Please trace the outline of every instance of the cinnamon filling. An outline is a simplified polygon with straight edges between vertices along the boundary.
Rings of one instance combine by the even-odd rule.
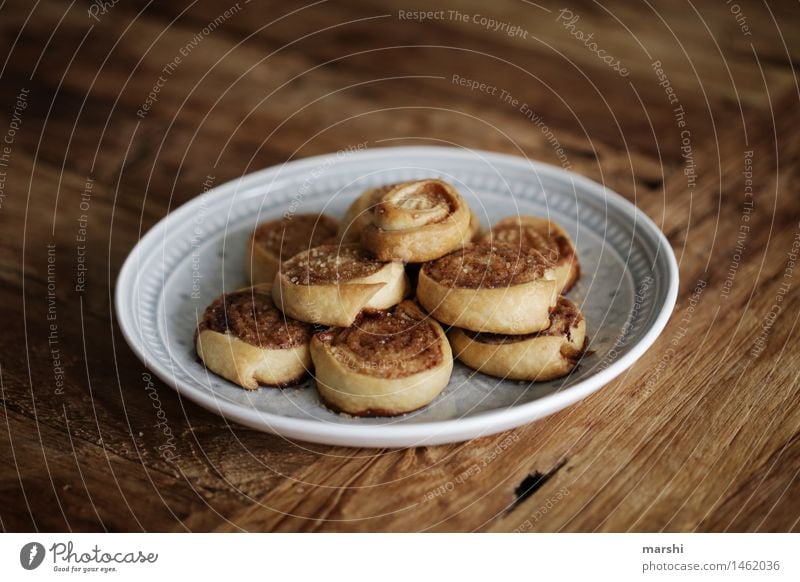
[[[543,255],[534,249],[521,248],[520,245],[504,242],[482,242],[471,245],[424,265],[423,270],[427,276],[445,286],[475,289],[480,288],[498,288],[525,283],[544,277],[545,271],[552,266]]]
[[[349,328],[339,328],[318,334],[318,338],[330,344],[332,353],[337,360],[350,369],[362,374],[385,378],[400,378],[410,376],[435,367],[443,362],[443,353],[441,347],[441,334],[435,325],[417,310],[411,310],[401,304],[388,311],[364,312],[354,326]]]
[[[299,254],[283,264],[281,268],[282,272],[293,284],[302,285],[310,285],[341,282],[371,275],[379,271],[386,263],[372,259],[363,249],[356,245],[323,245],[311,249],[307,252]]]
[[[529,340],[538,337],[561,336],[569,338],[571,330],[585,318],[577,307],[570,301],[560,296],[557,303],[550,315],[550,325],[548,329],[538,332],[521,335],[513,335],[486,333],[480,333],[463,330],[466,335],[474,341],[485,344],[506,344]]]
[[[286,316],[274,306],[269,290],[249,288],[223,295],[212,302],[205,311],[198,325],[198,333],[207,330],[225,334],[228,333],[249,344],[264,349],[290,349],[308,343],[313,333],[311,325],[297,321]]]
[[[298,214],[262,224],[257,227],[254,233],[254,243],[277,256],[283,261],[288,259],[305,250],[323,244],[333,242],[336,237],[338,226],[337,220],[323,214]]]
[[[531,248],[540,252],[544,257],[557,266],[573,261],[575,253],[573,246],[567,237],[552,229],[545,229],[514,219],[504,219],[492,228],[491,232],[484,237],[483,241],[491,241],[512,243],[523,248]]]

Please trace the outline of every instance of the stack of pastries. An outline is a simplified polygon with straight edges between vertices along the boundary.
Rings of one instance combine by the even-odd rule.
[[[532,216],[508,217],[483,233],[474,213],[453,186],[439,179],[424,179],[369,189],[353,202],[341,222],[326,215],[295,214],[257,226],[246,247],[246,270],[252,286],[223,295],[208,307],[197,325],[196,351],[208,369],[250,390],[265,386],[288,386],[301,382],[312,370],[321,399],[332,410],[358,416],[393,416],[416,410],[430,403],[449,384],[454,356],[470,368],[496,377],[541,382],[569,374],[582,354],[586,339],[585,319],[577,306],[564,296],[580,276],[574,244],[564,230],[552,221]]]

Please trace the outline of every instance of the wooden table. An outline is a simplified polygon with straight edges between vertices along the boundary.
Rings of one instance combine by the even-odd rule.
[[[349,0],[314,4],[202,2],[93,4],[7,1],[0,8],[3,67],[0,93],[0,276],[2,416],[0,435],[0,524],[4,530],[561,531],[780,531],[800,529],[800,351],[798,347],[800,210],[800,95],[793,67],[800,58],[800,23],[796,3],[650,1],[642,4],[577,0],[564,12],[560,4],[456,2],[433,9],[423,2]],[[461,444],[404,450],[357,450],[297,443],[236,426],[176,396],[137,360],[114,323],[112,292],[121,264],[140,236],[171,210],[200,193],[206,183],[218,184],[261,167],[361,144],[376,147],[410,144],[451,144],[531,156],[602,181],[634,202],[663,228],[680,261],[680,294],[672,321],[643,359],[597,394],[551,417],[507,433]],[[438,10],[423,21],[413,10]]]

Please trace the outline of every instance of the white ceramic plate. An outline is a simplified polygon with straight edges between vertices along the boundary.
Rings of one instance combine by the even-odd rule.
[[[289,438],[328,444],[370,447],[404,447],[461,441],[506,430],[549,415],[593,393],[629,367],[647,350],[664,328],[677,298],[678,269],[670,245],[655,224],[628,201],[597,183],[567,171],[525,159],[481,151],[433,147],[404,147],[358,151],[310,158],[259,171],[210,190],[169,214],[144,236],[128,257],[118,277],[115,300],[119,324],[129,344],[149,369],[192,401],[235,422]],[[192,340],[196,322],[209,302],[220,294],[244,286],[244,241],[257,223],[278,217],[291,208],[297,212],[323,211],[340,218],[351,201],[366,187],[424,177],[441,177],[455,185],[479,215],[484,229],[503,217],[519,213],[548,216],[564,226],[576,242],[583,275],[569,296],[586,314],[590,346],[582,362],[569,377],[546,383],[504,381],[474,372],[457,362],[449,385],[434,402],[422,410],[395,418],[356,418],[332,413],[320,403],[312,381],[296,388],[247,391],[206,371],[196,358]]]

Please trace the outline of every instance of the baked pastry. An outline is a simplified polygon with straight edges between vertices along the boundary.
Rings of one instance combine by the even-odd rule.
[[[315,335],[311,342],[311,352],[319,394],[324,402],[334,410],[358,416],[391,416],[413,411],[430,403],[448,384],[453,368],[452,351],[441,326],[433,319],[425,315],[413,301],[405,301],[390,310],[365,312],[353,327],[332,329]]]
[[[561,377],[569,373],[575,366],[583,351],[586,339],[586,329],[585,318],[576,305],[564,297],[560,297],[554,310],[550,315],[551,324],[545,331],[522,335],[504,335],[469,332],[459,328],[451,328],[448,334],[455,356],[468,366],[483,373],[498,377],[518,380],[545,381]]]
[[[409,263],[425,262],[438,258],[469,243],[473,233],[470,226],[472,213],[467,204],[453,187],[441,180],[426,179],[397,184],[377,196],[369,216],[371,220],[362,228],[360,243],[379,260],[397,260]]]
[[[402,264],[397,262],[384,262],[373,259],[358,245],[322,245],[301,253],[283,262],[273,287],[273,298],[277,306],[288,315],[298,320],[325,325],[349,327],[364,308],[385,309],[402,301],[408,291],[408,281]]]
[[[395,183],[375,188],[368,189],[357,198],[349,207],[340,223],[338,233],[340,240],[345,243],[359,243],[363,229],[367,225],[372,221],[372,212],[380,197],[390,190],[395,187]]]
[[[417,289],[417,297],[422,306],[439,321],[473,331],[510,334],[526,334],[546,329],[550,324],[549,311],[556,304],[558,290],[552,265],[540,252],[509,243],[490,243],[484,242],[472,245],[424,265],[420,271]]]
[[[340,223],[338,234],[341,241],[347,243],[359,243],[364,227],[372,222],[372,212],[381,197],[397,185],[391,184],[367,190],[352,203]],[[479,217],[470,208],[470,217],[468,241],[475,242],[482,236]]]
[[[564,229],[554,222],[543,218],[531,216],[514,216],[503,219],[493,226],[490,232],[483,236],[480,240],[487,241],[508,242],[537,250],[553,263],[557,282],[561,293],[566,293],[575,283],[579,275],[580,268],[574,244]]]
[[[257,389],[259,385],[284,386],[296,383],[303,379],[311,365],[309,343],[313,333],[312,326],[287,317],[276,308],[272,300],[269,286],[264,285],[241,289],[221,296],[208,306],[199,322],[196,337],[196,352],[206,367],[213,372],[248,389]]]
[[[283,218],[260,224],[254,231],[247,243],[245,260],[248,278],[253,285],[264,283],[273,284],[280,262],[310,248],[324,244],[335,242],[338,230],[338,221],[324,214],[297,214],[284,216]]]

